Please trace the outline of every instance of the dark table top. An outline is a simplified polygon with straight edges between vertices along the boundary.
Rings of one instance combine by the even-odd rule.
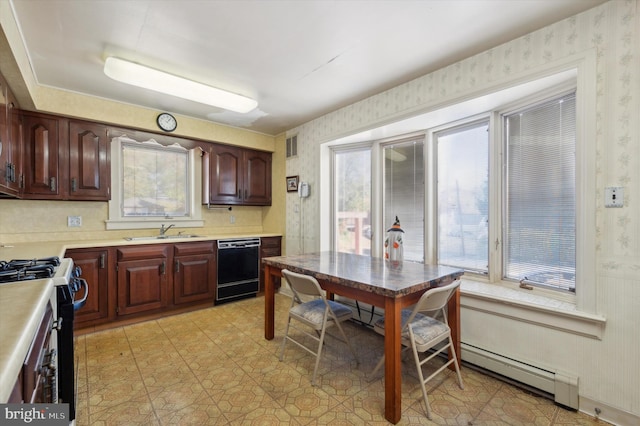
[[[314,276],[318,281],[323,280],[389,297],[398,297],[446,284],[459,277],[463,274],[462,270],[454,268],[406,261],[398,263],[393,263],[384,259],[354,254],[327,251],[323,252],[306,254],[263,258],[262,263],[281,269],[285,269]]]

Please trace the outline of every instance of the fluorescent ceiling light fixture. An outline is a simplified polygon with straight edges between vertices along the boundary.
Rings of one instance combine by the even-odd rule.
[[[241,113],[246,113],[256,108],[258,102],[252,99],[167,73],[161,71],[113,57],[108,57],[105,62],[104,72],[109,78],[128,84],[189,100]]]

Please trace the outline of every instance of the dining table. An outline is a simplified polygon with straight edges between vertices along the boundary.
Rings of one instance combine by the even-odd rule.
[[[265,339],[270,340],[274,339],[275,292],[274,277],[281,277],[283,269],[315,277],[328,296],[339,295],[369,304],[384,309],[385,323],[384,351],[385,357],[385,418],[394,425],[400,421],[402,409],[401,400],[401,315],[402,309],[415,304],[424,293],[430,289],[446,285],[461,277],[464,271],[456,268],[408,261],[391,261],[376,257],[332,251],[262,258],[264,277],[265,329]],[[460,294],[458,288],[448,302],[447,316],[455,349],[460,354]]]

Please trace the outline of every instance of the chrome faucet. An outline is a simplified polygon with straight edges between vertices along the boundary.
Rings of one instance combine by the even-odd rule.
[[[164,236],[166,232],[170,229],[176,225],[172,224],[165,228],[165,226],[166,225],[162,224],[160,230],[160,236]]]

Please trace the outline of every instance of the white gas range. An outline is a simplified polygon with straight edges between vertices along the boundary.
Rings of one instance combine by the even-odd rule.
[[[38,361],[46,373],[42,376],[47,378],[34,394],[38,402],[51,403],[69,403],[69,423],[75,423],[75,410],[76,404],[75,385],[73,327],[75,311],[85,304],[88,294],[88,287],[86,281],[80,277],[81,272],[70,258],[47,257],[47,258],[0,261],[0,284],[5,283],[16,284],[23,281],[50,278],[54,285],[50,301],[53,313],[53,323],[49,348],[45,359]]]

